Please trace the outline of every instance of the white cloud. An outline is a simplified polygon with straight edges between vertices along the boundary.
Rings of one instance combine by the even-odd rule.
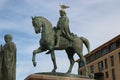
[[[117,3],[119,2],[115,1],[103,1],[97,0],[97,3],[96,1],[94,2],[95,1],[90,2],[90,1],[85,2],[83,1],[84,4],[81,7],[81,5],[78,8],[75,4],[75,6],[72,10],[70,9],[69,8],[68,15],[68,16],[70,20],[70,25],[71,31],[78,35],[79,36],[83,36],[89,39],[89,40],[91,44],[92,50],[97,47],[109,40],[118,35],[119,34],[120,24],[119,25],[120,17],[120,9],[119,11],[120,6]],[[104,4],[103,5],[103,6],[100,5]],[[81,3],[82,4],[81,2],[80,5]]]
[[[3,10],[9,0],[0,0],[0,10]]]
[[[34,32],[33,27],[31,21],[31,17],[30,19],[26,19],[19,22],[20,21],[12,21],[8,20],[10,21],[6,20],[2,20],[1,18],[0,23],[0,31],[7,30],[16,32],[20,32],[23,33],[21,32],[28,34],[34,34]]]
[[[21,7],[23,8],[19,7],[17,8],[19,9],[15,9],[15,12],[22,15],[31,16],[45,15],[53,14],[56,10],[57,9],[59,9],[55,6],[53,5],[57,5],[59,4],[55,1],[51,1],[39,0],[33,0],[35,1],[31,0],[24,0],[25,4]],[[49,11],[49,13],[47,12],[45,11]],[[48,3],[50,4],[47,4]]]
[[[29,75],[28,73],[30,73],[30,71],[34,68],[30,65],[30,61],[22,61],[22,60],[18,62],[18,64],[17,64],[17,76],[16,77],[17,77],[17,80],[24,80],[25,76],[27,77]],[[22,66],[22,67],[21,67]],[[31,73],[32,74],[32,73]],[[24,76],[23,76],[24,75]]]
[[[12,22],[5,20],[0,20],[0,27],[1,25],[0,30],[5,29],[12,29],[16,28],[16,25]]]

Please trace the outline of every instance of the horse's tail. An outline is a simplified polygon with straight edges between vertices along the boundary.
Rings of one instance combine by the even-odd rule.
[[[87,39],[84,37],[80,37],[80,38],[85,45],[88,51],[88,55],[90,52],[90,44],[88,40],[89,39]]]

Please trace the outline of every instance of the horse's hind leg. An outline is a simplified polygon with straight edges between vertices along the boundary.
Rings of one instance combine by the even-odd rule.
[[[86,64],[86,60],[84,56],[83,57],[82,49],[77,49],[76,52],[77,54],[83,62],[85,70],[85,75],[88,76],[88,70]]]
[[[68,71],[65,73],[70,74],[71,73],[73,66],[75,62],[73,57],[74,55],[74,51],[73,53],[72,49],[66,49],[66,51],[68,56],[69,62],[70,60],[70,65]]]

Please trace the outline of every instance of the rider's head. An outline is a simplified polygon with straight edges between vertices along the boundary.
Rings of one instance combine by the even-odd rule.
[[[62,9],[58,12],[60,12],[60,16],[62,16],[66,15],[66,13],[64,9]]]

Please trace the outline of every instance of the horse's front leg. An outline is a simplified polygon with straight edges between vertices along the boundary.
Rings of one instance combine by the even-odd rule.
[[[52,71],[52,72],[56,72],[57,67],[56,62],[55,54],[53,50],[51,52],[51,57],[54,67]]]
[[[43,52],[41,47],[33,51],[32,61],[35,68],[36,64],[37,66],[36,58],[36,54]]]

